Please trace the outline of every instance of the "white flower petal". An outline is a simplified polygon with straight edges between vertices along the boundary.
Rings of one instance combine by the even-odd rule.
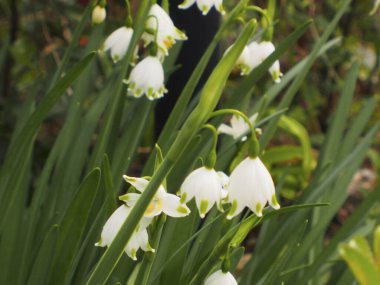
[[[181,3],[178,7],[178,8],[182,9],[186,9],[193,5],[196,1],[197,0],[185,0],[185,1]]]
[[[141,194],[135,193],[127,193],[127,194],[120,196],[119,199],[123,201],[127,204],[128,207],[130,207],[134,206],[138,199],[140,198]]]
[[[132,185],[134,187],[140,192],[143,192],[147,186],[149,182],[149,181],[143,178],[136,177],[132,177],[125,175],[123,175],[123,179],[128,183]]]
[[[261,216],[262,214],[262,210],[268,201],[272,207],[278,210],[279,206],[276,200],[274,185],[271,176],[266,168],[259,158],[251,159],[253,158],[246,158],[235,168],[231,174],[228,188],[229,196],[229,201],[232,205],[228,218],[231,218],[240,213],[245,206],[249,207],[256,215]]]
[[[128,216],[130,212],[130,208],[124,205],[123,205],[119,207],[118,207],[110,217],[105,224],[102,231],[101,236],[101,240],[95,245],[103,247],[110,245],[116,236],[119,230],[124,222]]]
[[[150,100],[156,99],[162,97],[167,91],[164,85],[164,71],[161,63],[158,57],[148,56],[136,65],[131,72],[129,79],[126,81],[129,85],[128,90],[128,94],[135,97],[139,97],[145,94]]]
[[[221,206],[222,192],[222,184],[219,176],[214,169],[209,169],[205,167],[201,167],[191,172],[186,178],[183,183],[180,192],[185,198],[181,200],[187,202],[195,197],[197,207],[199,211],[200,216],[203,218],[209,211],[215,203],[220,210],[222,210]]]
[[[128,28],[124,26],[117,29],[109,35],[105,41],[103,50],[106,51],[110,49],[111,51],[111,55],[112,59],[116,62],[124,57],[126,52],[128,48],[132,37],[133,31],[131,28]]]
[[[236,285],[238,284],[236,280],[233,275],[229,272],[225,273],[221,271],[223,270],[218,270],[212,274],[205,280],[204,285]]]
[[[162,211],[167,215],[173,217],[184,217],[190,214],[190,209],[184,204],[180,203],[180,198],[177,196],[173,194],[165,193],[165,195],[162,195],[161,199],[162,203]]]

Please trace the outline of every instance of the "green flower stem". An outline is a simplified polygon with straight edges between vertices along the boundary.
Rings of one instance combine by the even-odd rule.
[[[130,2],[129,0],[125,0],[125,2],[127,10],[127,14],[126,23],[125,22],[126,27],[132,27],[133,25],[133,20],[132,15]]]
[[[249,153],[251,158],[255,158],[259,155],[260,149],[258,140],[256,136],[256,132],[254,127],[247,116],[243,113],[241,111],[234,109],[221,109],[223,110],[218,110],[212,113],[210,117],[210,118],[227,114],[231,114],[239,116],[244,119],[244,120],[248,125],[251,133],[250,134],[249,138],[250,142]]]
[[[245,9],[248,11],[252,11],[260,13],[263,16],[267,23],[267,29],[270,29],[272,26],[272,20],[268,14],[267,10],[261,8],[257,6],[251,5],[253,6],[249,6]],[[264,36],[266,40],[268,40],[270,41],[272,37],[269,39]],[[273,32],[273,27],[272,29],[272,34]]]
[[[212,111],[216,106],[220,98],[228,77],[234,65],[254,31],[257,25],[255,20],[248,23],[234,46],[226,56],[222,58],[221,62],[216,67],[206,83],[201,96],[200,102],[188,118],[162,163],[153,176],[150,182],[131,211],[129,216],[122,226],[114,240],[103,255],[85,285],[104,284],[112,272],[123,253],[125,247],[133,233],[145,210],[154,196],[158,188],[186,147],[202,126],[208,119]]]
[[[206,129],[210,130],[213,134],[213,142],[212,147],[208,156],[207,157],[205,164],[205,166],[209,169],[213,169],[215,165],[216,159],[216,150],[218,138],[218,134],[216,129],[213,125],[209,124],[207,124],[202,127],[205,129]]]

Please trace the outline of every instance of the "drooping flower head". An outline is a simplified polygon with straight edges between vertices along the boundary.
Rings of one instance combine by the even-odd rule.
[[[225,12],[223,5],[223,0],[185,0],[183,3],[178,6],[181,9],[186,9],[193,5],[195,3],[196,3],[199,10],[201,11],[203,15],[207,15],[211,8],[214,6],[216,10],[220,12],[224,16]]]
[[[156,216],[162,213],[162,212],[169,216],[174,217],[183,217],[187,216],[190,212],[189,208],[184,204],[180,202],[180,198],[173,194],[167,193],[162,185],[158,189],[153,199],[150,203],[144,214],[144,217],[149,218]],[[131,177],[124,175],[123,178],[134,187],[136,188],[136,190],[142,193],[148,185],[149,181],[143,178]],[[137,201],[140,197],[141,194],[135,193],[127,193],[127,194],[120,196],[119,199],[125,202],[129,206],[133,206]]]
[[[186,40],[187,38],[185,34],[177,28],[175,27],[173,22],[165,10],[161,8],[158,4],[154,4],[151,8],[149,14],[148,19],[146,23],[146,31],[142,37],[144,41],[146,46],[155,41],[159,48],[159,53],[162,53],[164,55],[168,55],[168,50],[175,44],[176,40]],[[158,54],[159,58],[162,54]]]
[[[118,208],[117,208],[107,221],[104,226],[101,235],[101,240],[94,245],[101,247],[109,246],[115,238],[118,232],[125,221],[129,215],[131,209],[125,205],[122,205]],[[124,250],[131,259],[136,260],[136,253],[140,247],[143,251],[149,251],[153,252],[155,251],[150,245],[148,239],[148,234],[146,228],[149,224],[152,219],[143,218],[140,222],[129,241]]]
[[[258,157],[255,158],[247,157],[234,169],[230,176],[230,182],[228,186],[228,201],[232,203],[231,209],[227,216],[229,220],[243,211],[244,207],[248,207],[252,211],[258,216],[262,216],[262,211],[266,204],[268,202],[271,207],[275,209],[281,208],[276,199],[274,183],[270,174],[264,165]]]
[[[224,273],[222,270],[218,270],[212,274],[205,280],[204,285],[236,285],[238,284],[236,280],[233,275],[229,272]]]
[[[148,56],[137,64],[132,70],[130,74],[129,79],[124,82],[129,85],[127,91],[128,95],[138,98],[145,94],[149,100],[157,99],[163,97],[167,90],[164,85],[164,72],[161,61],[157,57],[153,56]]]
[[[254,41],[245,47],[236,64],[237,67],[241,69],[241,74],[246,75],[250,73],[254,69],[260,65],[263,61],[275,51],[275,48],[272,42],[267,41],[263,41],[259,43]],[[278,60],[276,60],[269,69],[270,74],[275,82],[278,83],[281,81],[282,74],[280,70],[280,64]]]
[[[124,26],[117,29],[110,34],[105,41],[104,45],[102,49],[105,51],[110,50],[111,57],[114,62],[116,62],[122,59],[125,55],[129,47],[130,43],[133,33],[133,29]],[[135,55],[137,55],[137,51],[136,49]]]
[[[215,203],[219,210],[223,210],[221,203],[223,195],[223,181],[225,184],[225,177],[221,176],[213,169],[205,167],[200,167],[189,174],[184,181],[180,189],[179,193],[181,196],[181,202],[186,203],[195,197],[196,204],[201,218],[205,216],[213,206]]]
[[[221,124],[218,129],[218,132],[230,135],[236,140],[249,131],[249,126],[245,120],[240,116],[233,115],[230,122],[230,126],[229,126],[225,124]],[[249,119],[253,126],[258,116],[258,113],[253,114]]]

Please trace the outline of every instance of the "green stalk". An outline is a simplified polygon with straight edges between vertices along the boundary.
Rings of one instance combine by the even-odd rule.
[[[123,253],[123,250],[128,242],[147,207],[154,196],[158,188],[186,147],[205,122],[218,103],[228,77],[235,63],[251,36],[256,27],[256,21],[251,21],[246,26],[233,48],[230,51],[220,62],[214,70],[206,83],[199,103],[186,121],[177,138],[170,149],[167,155],[138,201],[132,210],[127,220],[125,221],[114,240],[103,255],[85,285],[104,284],[112,272]]]

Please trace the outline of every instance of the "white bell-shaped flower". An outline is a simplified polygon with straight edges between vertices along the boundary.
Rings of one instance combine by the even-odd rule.
[[[249,131],[249,126],[241,116],[239,116],[233,115],[230,122],[230,126],[229,126],[225,124],[221,124],[218,129],[218,132],[232,136],[235,140],[239,138]],[[249,120],[252,124],[253,125],[254,125],[258,116],[258,113],[256,113],[250,117]]]
[[[236,280],[233,275],[229,272],[224,273],[222,270],[218,270],[212,274],[205,280],[204,285],[236,285],[238,284]]]
[[[95,6],[92,12],[92,23],[95,24],[100,24],[105,20],[106,16],[106,11],[105,7],[103,7],[99,5]]]
[[[162,212],[169,216],[174,217],[184,217],[190,214],[190,209],[184,204],[180,202],[180,198],[173,194],[167,193],[162,185],[161,185],[144,213],[144,217],[149,218],[156,216],[162,213]],[[148,185],[149,181],[143,178],[131,177],[124,175],[123,178],[140,192],[142,193]],[[140,197],[141,194],[135,193],[127,193],[127,194],[120,196],[119,199],[125,202],[129,206],[133,206],[137,201]]]
[[[183,3],[178,6],[181,9],[186,9],[193,5],[195,3],[197,4],[198,8],[202,13],[204,15],[208,14],[208,13],[213,6],[214,6],[217,11],[219,11],[223,16],[225,13],[225,11],[223,5],[223,0],[185,0]]]
[[[223,181],[219,174],[213,169],[210,169],[206,167],[200,167],[189,174],[184,181],[180,189],[179,193],[181,196],[181,202],[186,203],[195,197],[196,204],[201,218],[205,216],[213,206],[215,203],[219,210],[223,210],[221,203],[223,192]]]
[[[250,67],[250,69],[248,73],[258,66],[269,56],[275,51],[275,47],[274,47],[273,43],[272,43],[268,41],[264,41],[259,43],[255,42],[251,42],[248,46],[250,54],[249,60],[245,63]],[[282,75],[283,75],[280,70],[280,64],[278,60],[276,60],[269,69],[269,71],[273,79],[278,84],[281,80]]]
[[[144,33],[142,37],[146,46],[150,43],[156,40],[158,46],[161,53],[168,56],[168,50],[175,44],[176,40],[186,40],[187,38],[185,34],[177,28],[175,26],[172,20],[165,10],[161,8],[158,4],[154,4],[151,8],[149,14],[148,19],[146,23],[146,28],[147,32]]]
[[[249,63],[251,56],[250,49],[247,47],[249,46],[245,46],[237,61],[235,65],[241,70],[241,75],[246,75],[252,70],[249,64]],[[227,48],[224,54],[224,56],[229,52],[234,45],[232,45],[228,48]]]
[[[111,57],[114,62],[116,62],[122,59],[125,55],[128,49],[133,33],[133,29],[124,26],[117,29],[110,34],[105,41],[104,45],[102,49],[105,51],[110,50]]]
[[[230,176],[230,182],[228,186],[228,200],[232,205],[226,219],[231,219],[235,216],[241,213],[246,206],[258,216],[262,216],[262,211],[266,204],[268,202],[271,207],[275,209],[281,208],[277,201],[276,197],[274,184],[271,176],[265,166],[258,157],[254,158],[247,157],[234,169]]]
[[[101,247],[109,246],[112,242],[116,236],[121,227],[129,215],[131,209],[125,205],[122,205],[118,208],[117,208],[107,221],[104,226],[101,235],[101,240],[94,245]],[[148,236],[146,228],[150,224],[151,219],[142,218],[142,219],[133,234],[128,243],[124,249],[128,256],[134,260],[136,260],[136,253],[140,247],[143,251],[149,251],[153,252],[155,251],[150,245],[148,240]]]
[[[129,95],[138,98],[145,94],[149,100],[154,100],[163,97],[167,90],[164,85],[164,72],[161,61],[156,57],[152,56],[148,56],[137,64],[132,70],[130,74],[129,79],[124,82],[129,85],[127,91]]]

